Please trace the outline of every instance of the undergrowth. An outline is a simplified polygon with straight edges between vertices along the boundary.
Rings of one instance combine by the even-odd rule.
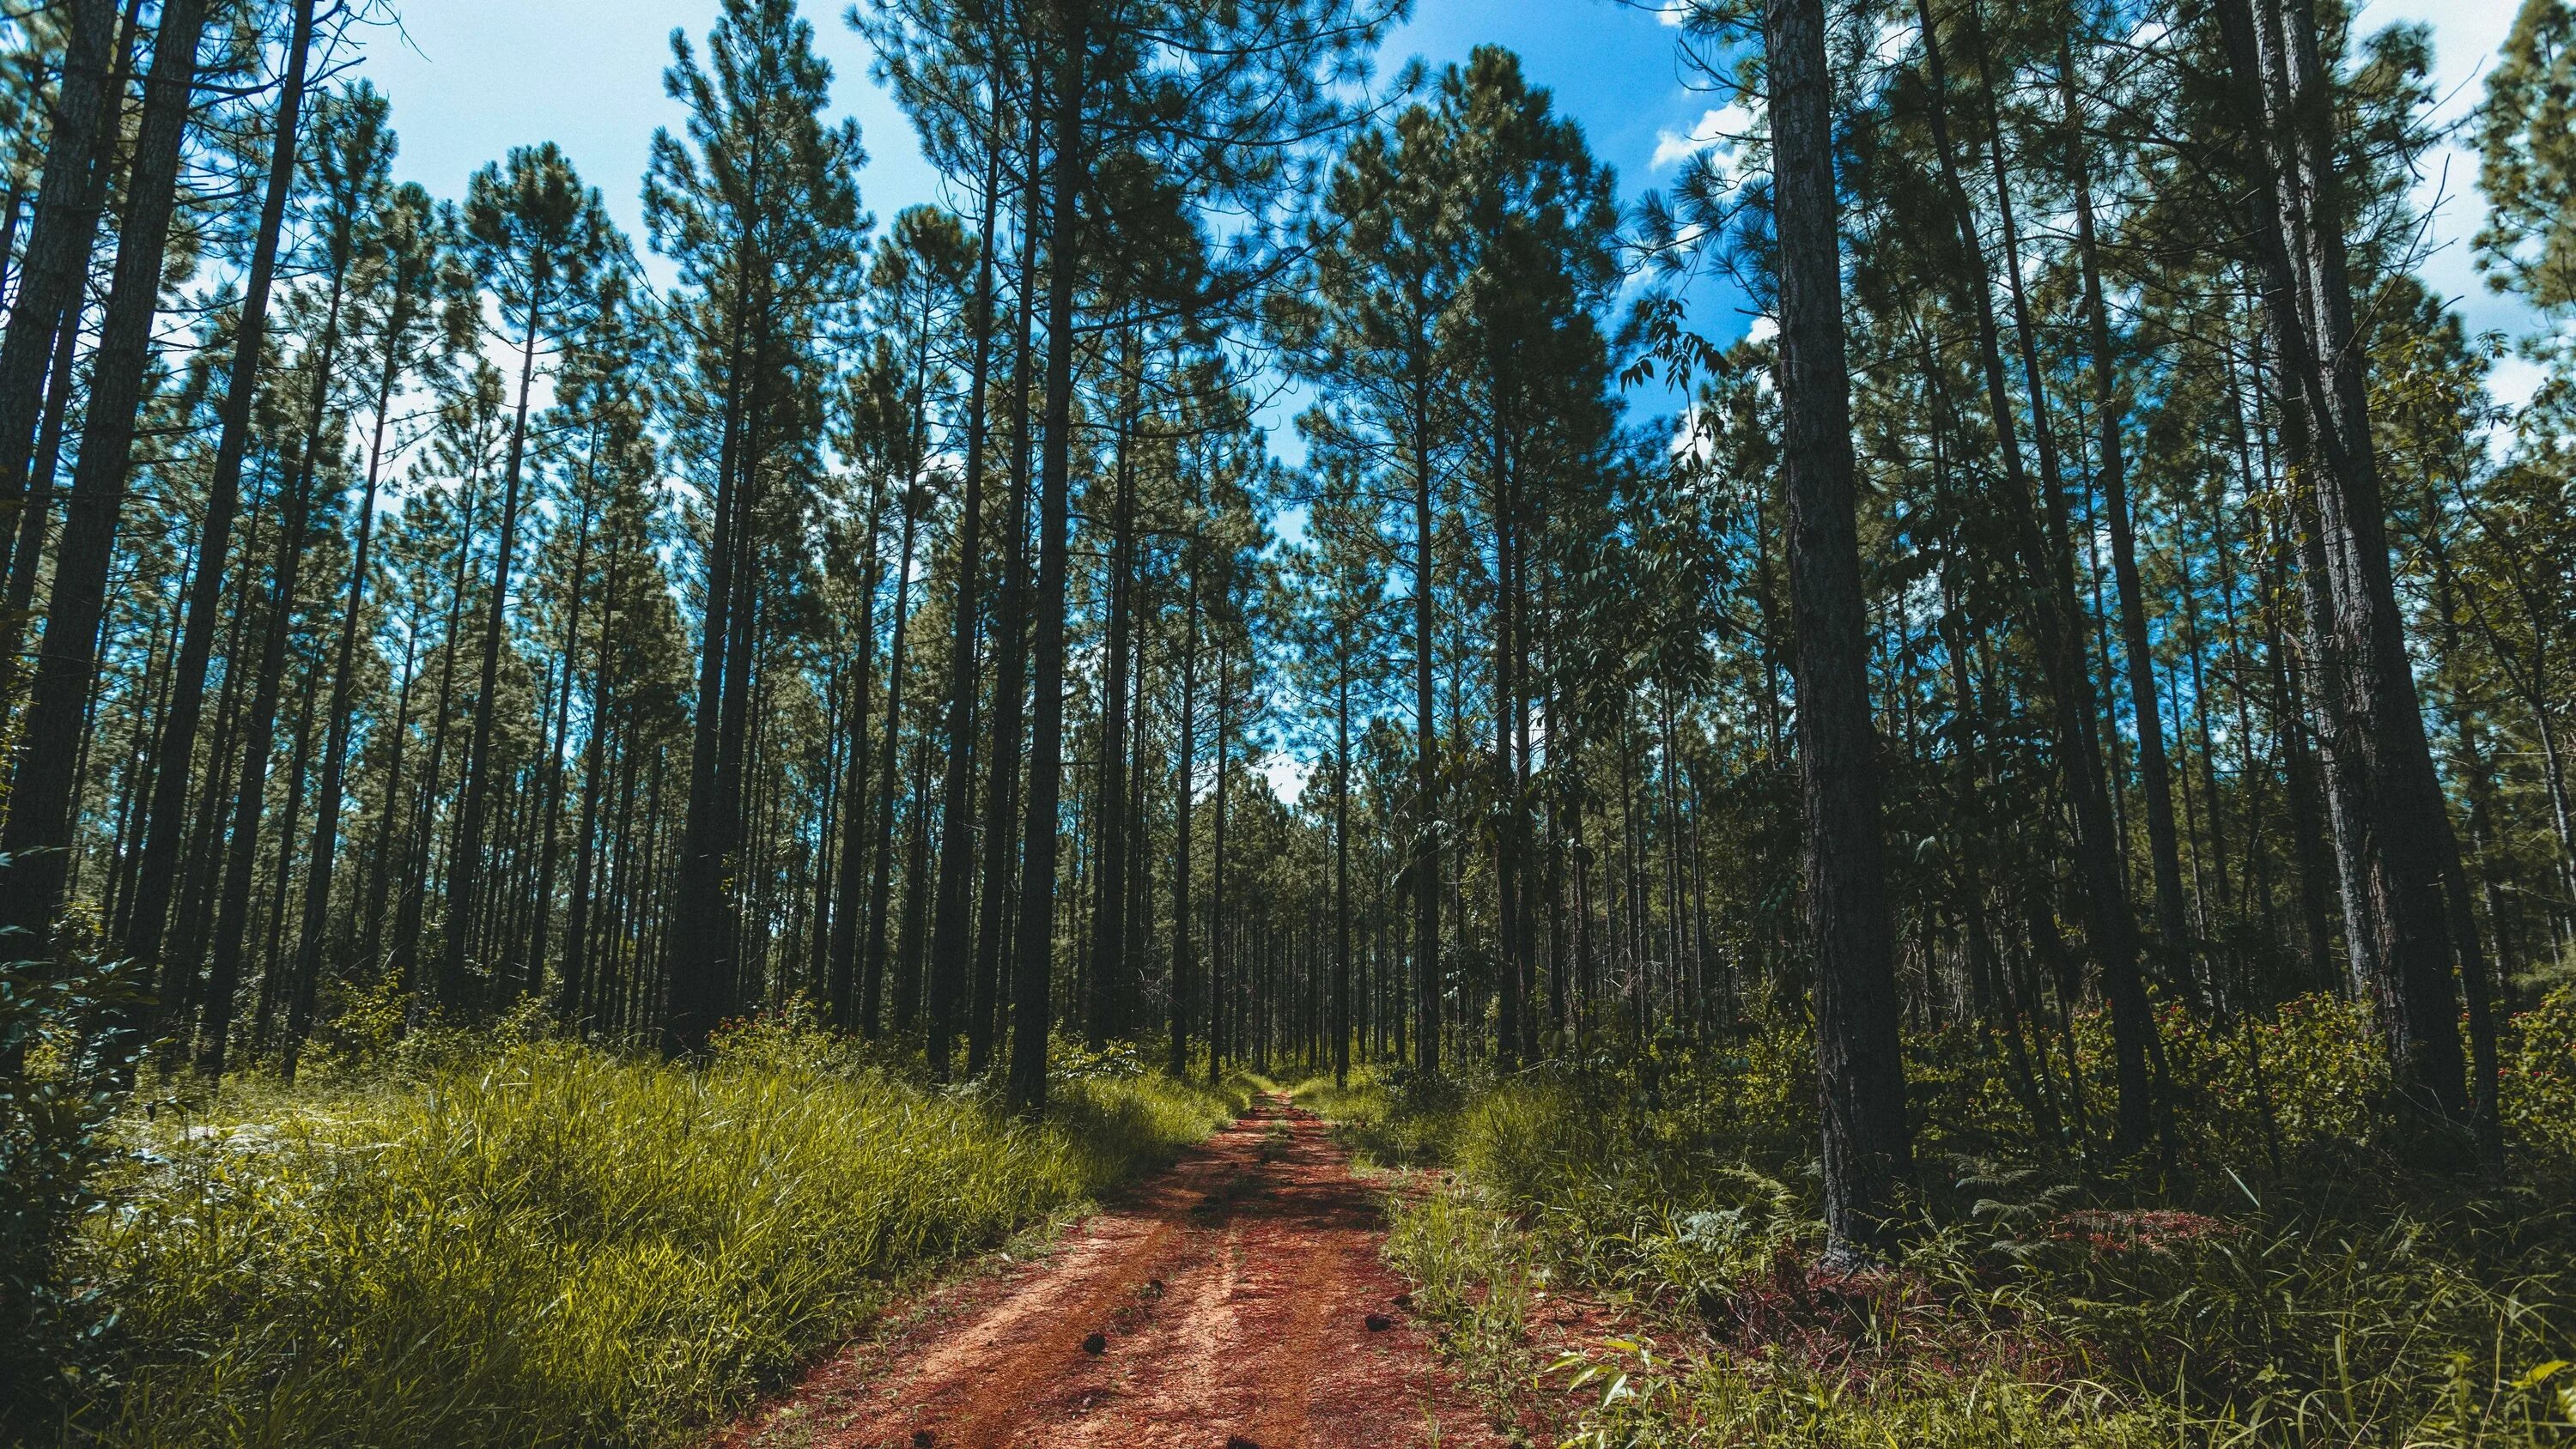
[[[1793,1030],[1753,1031],[1717,1050],[1657,1045],[1465,1084],[1430,1085],[1394,1074],[1299,1090],[1359,1151],[1388,1166],[1430,1167],[1390,1193],[1390,1254],[1464,1369],[1529,1441],[1582,1445],[1749,1444],[2510,1446],[2576,1444],[2576,1173],[2576,995],[2562,993],[2514,1024],[2503,1095],[2515,1170],[2501,1182],[2421,1169],[2390,1145],[2367,1035],[2341,1005],[2312,1001],[2226,1036],[2172,1046],[2194,1130],[2159,1157],[2096,1161],[2030,1133],[1971,1043],[1928,1041],[1908,1065],[1920,1118],[1917,1226],[1901,1263],[1857,1278],[1821,1271],[1810,1058]],[[1586,1304],[1577,1333],[1549,1332],[1559,1304]]]
[[[167,1108],[125,1127],[125,1159],[99,1187],[113,1211],[94,1216],[67,1265],[104,1315],[96,1353],[53,1438],[100,1445],[409,1446],[653,1445],[688,1441],[819,1349],[850,1335],[906,1280],[1069,1210],[1229,1119],[1242,1097],[1179,1084],[1120,1060],[1075,1058],[1053,1084],[1054,1108],[1042,1122],[1015,1121],[975,1090],[933,1091],[912,1085],[826,1035],[787,1020],[737,1029],[697,1068],[545,1040],[431,1039],[402,1058],[290,1090],[255,1081],[194,1109]]]

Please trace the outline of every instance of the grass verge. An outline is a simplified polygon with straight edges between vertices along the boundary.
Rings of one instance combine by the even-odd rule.
[[[65,1441],[110,1445],[409,1446],[657,1445],[689,1442],[814,1353],[859,1329],[904,1275],[990,1246],[1164,1159],[1233,1115],[1240,1101],[1147,1073],[1094,1072],[1061,1079],[1044,1122],[1015,1122],[975,1095],[933,1093],[883,1076],[820,1035],[774,1024],[738,1031],[706,1066],[688,1069],[545,1041],[466,1053],[414,1073],[335,1088],[230,1092],[216,1107],[134,1126],[131,1160],[77,1249],[76,1269],[114,1319]]]
[[[1389,1195],[1389,1254],[1462,1370],[1525,1443],[1607,1446],[1783,1444],[2350,1446],[2481,1449],[2576,1445],[2576,1215],[2565,1154],[2567,1058],[2564,1003],[2525,1024],[2507,1102],[2520,1135],[2515,1177],[2500,1182],[2411,1172],[2371,1144],[2341,1037],[2317,1025],[2313,1049],[2275,1054],[2266,1120],[2211,1111],[2199,1165],[2167,1177],[1977,1159],[1953,1148],[1985,1101],[1917,1092],[1928,1109],[1917,1232],[1904,1259],[1883,1272],[1844,1278],[1822,1272],[1810,1125],[1790,1108],[1802,1087],[1794,1044],[1756,1042],[1712,1061],[1609,1062],[1450,1087],[1356,1077],[1350,1090],[1300,1089],[1356,1149],[1385,1165],[1425,1167]]]

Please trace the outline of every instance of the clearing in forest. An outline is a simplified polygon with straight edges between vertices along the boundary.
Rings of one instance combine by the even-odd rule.
[[[1487,1422],[1436,1357],[1430,1335],[1395,1301],[1404,1287],[1383,1262],[1379,1190],[1357,1177],[1316,1116],[1267,1095],[1208,1143],[1075,1228],[1054,1251],[1001,1272],[958,1281],[920,1301],[886,1333],[844,1350],[722,1441],[726,1449],[1078,1449],[1340,1449],[1499,1445]]]

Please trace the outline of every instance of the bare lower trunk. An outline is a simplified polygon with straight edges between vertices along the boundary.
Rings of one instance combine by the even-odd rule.
[[[1815,994],[1826,1216],[1831,1249],[1844,1255],[1877,1256],[1893,1245],[1897,1192],[1911,1170],[1868,679],[1867,622],[1860,578],[1838,248],[1831,95],[1822,0],[1770,0],[1765,17],[1775,161],[1774,223],[1779,242],[1779,371],[1795,629],[1797,740],[1807,827],[1806,892],[1816,965]]]

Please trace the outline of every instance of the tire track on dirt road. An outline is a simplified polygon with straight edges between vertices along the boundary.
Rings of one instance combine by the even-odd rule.
[[[1359,1178],[1314,1116],[1270,1094],[1204,1145],[1074,1228],[1055,1252],[1003,1272],[953,1283],[918,1303],[892,1335],[846,1349],[811,1372],[792,1392],[723,1438],[725,1449],[1364,1449],[1498,1449],[1503,1442],[1437,1357],[1429,1332],[1394,1303],[1404,1286],[1382,1260],[1381,1191]]]

